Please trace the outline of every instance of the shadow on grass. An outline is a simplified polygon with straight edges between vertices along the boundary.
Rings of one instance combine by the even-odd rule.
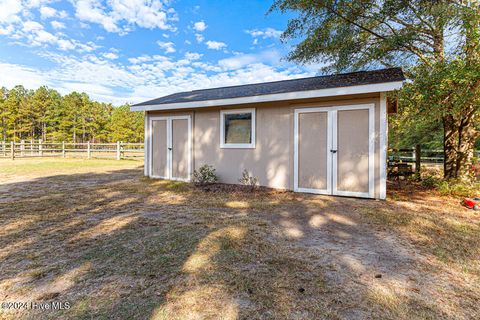
[[[411,286],[405,279],[410,269],[417,267],[418,261],[383,233],[376,232],[362,220],[356,208],[375,203],[367,200],[332,198],[266,190],[251,193],[234,189],[202,190],[183,183],[143,179],[139,170],[115,170],[110,173],[59,175],[26,182],[3,185],[4,193],[0,199],[0,215],[3,227],[0,232],[1,258],[0,289],[2,301],[69,301],[73,308],[66,310],[5,312],[5,317],[68,318],[122,318],[126,319],[217,318],[229,319],[246,318],[353,318],[364,317],[399,318],[406,312],[415,317],[446,317],[447,311],[415,293],[404,293],[402,288]],[[384,273],[383,280],[373,278],[376,273]]]

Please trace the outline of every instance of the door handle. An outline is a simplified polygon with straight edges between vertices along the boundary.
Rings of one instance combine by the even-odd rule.
[[[173,147],[168,147],[168,151],[169,149],[171,152],[172,148]]]
[[[330,150],[330,152],[335,153],[337,153],[337,150]]]

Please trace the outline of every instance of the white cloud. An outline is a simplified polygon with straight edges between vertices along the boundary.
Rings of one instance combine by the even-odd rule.
[[[204,21],[197,21],[199,22],[195,22],[193,27],[196,31],[201,32],[203,32],[207,27],[207,26]]]
[[[39,23],[38,22],[29,20],[30,21],[27,21],[23,22],[23,26],[22,30],[25,32],[29,32],[38,30],[42,30],[43,28],[43,26]]]
[[[1,26],[0,29],[0,35],[10,35],[14,30],[14,29],[13,25],[8,25],[2,28]]]
[[[65,24],[61,22],[55,20],[50,22],[52,27],[55,29],[62,29],[66,28]]]
[[[157,41],[157,44],[160,48],[164,49],[165,53],[172,53],[176,52],[176,49],[174,47],[174,43],[172,42],[167,42]]]
[[[187,52],[184,57],[186,57],[184,58],[190,61],[198,60],[204,55],[197,53]]]
[[[65,11],[63,10],[58,12],[58,17],[62,19],[64,19],[68,17],[68,13]]]
[[[91,42],[83,43],[77,40],[69,38],[66,34],[56,31],[50,32],[45,29],[47,22],[35,21],[36,15],[31,11],[38,10],[42,19],[48,19],[53,17],[64,18],[68,17],[68,13],[64,11],[59,11],[51,7],[47,6],[53,0],[0,0],[0,35],[9,37],[14,40],[16,44],[27,46],[40,46],[44,47],[55,46],[62,51],[69,50],[77,50],[78,53],[89,52],[99,47]],[[58,20],[49,21],[53,29],[57,30],[66,28],[64,23]]]
[[[242,68],[250,64],[263,63],[267,63],[273,65],[277,65],[280,63],[281,55],[278,51],[274,50],[269,50],[256,54],[238,54],[231,57],[219,60],[218,65],[225,70],[233,70]]]
[[[83,21],[91,22],[100,24],[109,32],[120,32],[121,29],[117,26],[114,18],[106,14],[103,10],[102,6],[98,2],[90,0],[79,0],[75,2],[76,17]]]
[[[89,52],[98,48],[98,46],[92,42],[83,43],[77,40],[68,38],[66,35],[60,32],[54,33],[48,32],[41,23],[31,20],[26,20],[18,23],[5,25],[6,27],[0,27],[0,35],[6,35],[27,46],[43,46],[50,45],[55,46],[59,49],[64,51],[67,50],[76,50],[81,53],[84,52]],[[54,29],[65,28],[64,24],[58,21],[52,21],[51,24]]]
[[[42,19],[46,19],[54,17],[57,13],[57,10],[51,7],[45,6],[44,6],[40,8],[40,12],[41,16]]]
[[[0,23],[9,23],[18,22],[20,19],[18,15],[21,11],[22,9],[22,5],[21,1],[15,0],[0,0]]]
[[[34,42],[45,43],[54,43],[59,41],[59,39],[54,35],[44,30],[39,30],[36,32],[35,39],[33,39]]]
[[[204,40],[205,39],[203,35],[201,34],[197,34],[199,33],[195,34],[196,41],[199,43],[202,43]]]
[[[104,53],[103,56],[104,57],[108,59],[113,60],[118,59],[119,57],[116,53],[112,52],[107,52],[109,53]]]
[[[216,41],[207,41],[206,44],[209,50],[210,49],[215,50],[219,50],[223,48],[225,48],[228,46],[225,43]]]
[[[130,26],[136,25],[140,27],[152,29],[156,28],[174,31],[175,27],[171,26],[169,22],[178,20],[174,9],[165,7],[164,1],[156,0],[111,0],[105,3],[92,0],[78,0],[74,2],[76,15],[81,20],[87,22],[100,24],[107,32],[127,33],[131,30]]]
[[[75,49],[76,46],[75,45],[72,41],[63,39],[59,39],[57,42],[57,44],[60,50],[71,50]]]
[[[4,86],[10,88],[21,84],[28,88],[36,88],[42,85],[49,83],[48,79],[40,70],[24,66],[13,64],[4,63],[0,63],[0,70],[1,74],[8,74],[8,77],[0,77],[0,86]]]
[[[117,49],[112,48],[100,54],[86,53],[74,55],[68,55],[43,51],[40,56],[51,61],[54,65],[45,70],[39,67],[30,67],[14,64],[0,63],[0,74],[9,74],[9,77],[0,77],[0,86],[12,87],[17,84],[23,84],[28,88],[36,88],[41,85],[47,85],[58,90],[64,94],[74,90],[85,91],[94,99],[101,101],[117,104],[128,102],[138,102],[176,92],[198,89],[295,78],[311,75],[315,72],[306,71],[280,61],[280,53],[274,50],[267,51],[256,54],[234,54],[227,58],[214,62],[202,61],[202,53],[188,52],[179,58],[169,55],[142,55],[125,60],[114,58],[119,55]],[[72,39],[63,39],[58,33],[56,43],[66,50],[73,47],[77,50],[93,50],[97,47],[92,43],[80,44]],[[26,24],[31,29],[37,31],[46,31],[33,24]],[[82,49],[81,45],[87,47]]]
[[[278,38],[282,35],[282,31],[272,28],[268,27],[268,28],[261,29],[245,30],[245,32],[249,34],[253,37],[256,38],[260,37],[264,39],[269,38]]]
[[[50,0],[26,0],[24,1],[23,1],[26,8],[36,8],[48,3],[52,1]]]

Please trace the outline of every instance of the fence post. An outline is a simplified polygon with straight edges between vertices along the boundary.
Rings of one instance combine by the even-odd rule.
[[[65,158],[65,143],[66,142],[62,141],[62,157]]]
[[[90,141],[88,141],[87,144],[87,159],[90,159],[91,157],[91,150]]]
[[[421,169],[421,148],[420,144],[417,144],[415,147],[415,172],[418,178],[420,177]]]
[[[121,156],[120,149],[120,141],[117,141],[116,157],[116,160],[120,160]]]
[[[21,140],[20,145],[20,156],[23,157],[24,157],[25,143],[25,141],[23,140]]]
[[[39,156],[42,157],[43,155],[43,140],[41,139],[38,140],[39,146],[38,145]]]
[[[14,160],[15,158],[15,142],[13,141],[11,141],[11,159]]]

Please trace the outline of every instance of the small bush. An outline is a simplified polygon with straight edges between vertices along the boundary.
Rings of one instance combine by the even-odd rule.
[[[435,187],[439,182],[439,180],[436,176],[432,175],[429,175],[422,178],[421,182],[422,186],[426,187],[431,188]]]
[[[238,180],[242,185],[249,186],[253,189],[252,190],[256,188],[258,185],[258,177],[252,176],[249,173],[245,168],[242,173],[242,175],[240,179]]]
[[[479,183],[467,183],[453,180],[449,181],[445,180],[437,183],[437,189],[440,193],[457,196],[478,196],[479,194],[480,187]]]
[[[218,180],[218,178],[213,167],[213,166],[204,164],[206,165],[201,166],[198,170],[194,170],[193,175],[193,181],[194,183],[202,185],[216,183]]]

